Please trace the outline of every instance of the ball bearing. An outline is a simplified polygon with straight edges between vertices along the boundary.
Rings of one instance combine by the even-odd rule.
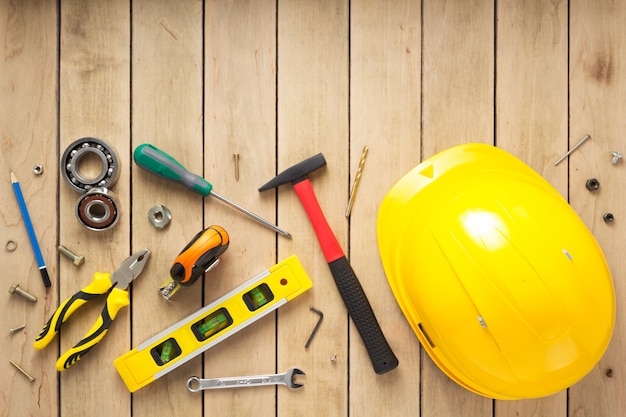
[[[119,214],[117,198],[110,190],[102,187],[97,187],[91,189],[78,199],[75,207],[76,215],[80,223],[85,227],[94,231],[103,231],[111,228],[116,224],[119,219]]]
[[[113,185],[119,176],[119,161],[113,148],[100,139],[90,137],[86,137],[77,140],[68,146],[63,155],[61,161],[61,173],[66,182],[75,190],[82,193],[96,187],[101,188],[107,188]],[[101,162],[101,168],[100,173],[94,176],[88,176],[81,169],[85,158],[91,155]]]

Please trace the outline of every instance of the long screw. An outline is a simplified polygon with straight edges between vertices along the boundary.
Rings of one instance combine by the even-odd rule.
[[[12,360],[9,360],[10,364],[12,365],[32,382],[36,379],[28,373],[16,363]]]
[[[11,328],[10,331],[11,334],[14,334],[20,330],[24,329],[27,326],[24,324],[19,326],[18,326],[14,328]]]
[[[588,134],[587,134],[565,154],[554,163],[554,166],[556,166],[566,158],[586,141],[592,137]]]
[[[12,294],[16,293],[29,301],[33,303],[36,303],[37,299],[35,296],[20,288],[18,283],[14,283],[10,286],[9,290],[9,293]]]
[[[78,267],[82,265],[83,264],[85,260],[84,256],[80,255],[77,255],[70,250],[66,247],[62,245],[58,245],[58,251],[73,262],[74,265]]]

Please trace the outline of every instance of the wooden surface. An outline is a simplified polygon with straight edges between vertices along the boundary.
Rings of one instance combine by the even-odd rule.
[[[0,186],[0,243],[13,239],[19,243],[16,252],[0,251],[6,289],[14,280],[39,298],[35,305],[8,293],[0,299],[1,354],[0,415],[5,416],[326,416],[371,415],[513,417],[610,417],[626,415],[624,307],[625,162],[612,166],[611,151],[625,151],[626,3],[620,1],[396,0],[102,1],[0,1],[0,171],[7,174]],[[422,350],[392,297],[379,260],[375,232],[377,209],[388,189],[408,170],[432,154],[465,141],[495,144],[521,158],[553,184],[569,201],[598,239],[612,270],[617,300],[617,318],[613,339],[604,357],[588,376],[568,390],[541,400],[495,401],[472,394],[450,381]],[[315,284],[311,291],[131,396],[111,363],[118,356],[282,259],[296,253]],[[320,151],[329,163],[310,177],[330,225],[348,255],[401,366],[381,376],[374,374],[361,341],[348,317],[306,215],[290,186],[259,194],[256,189],[280,171]],[[95,320],[105,299],[86,307],[65,325],[61,335],[45,350],[35,351],[31,344],[59,302],[89,283],[95,271],[112,272],[127,255],[147,246],[153,257],[131,290],[131,306],[121,311],[105,339],[75,366],[59,375],[54,367],[57,356],[78,341]],[[78,196],[59,175],[59,158],[70,143],[83,136],[98,137],[116,148],[120,161],[120,178],[112,188],[120,200],[121,220],[112,230],[96,233],[79,225],[73,211]],[[292,240],[281,237],[215,200],[201,197],[138,169],[132,161],[132,150],[141,143],[153,143],[213,183],[216,191],[294,234]],[[214,271],[167,303],[157,293],[173,259],[194,234],[213,223],[225,227],[233,242]],[[296,365],[307,373],[302,391],[270,387],[191,394],[184,386],[188,376],[233,376],[282,371]],[[45,292],[9,180],[9,169],[19,178],[54,286]],[[344,217],[349,191],[363,146],[370,150],[351,218]],[[156,203],[169,206],[174,216],[168,228],[159,231],[148,224],[147,210]],[[88,259],[79,269],[56,252],[60,243]],[[588,132],[593,138],[556,168],[552,163]],[[325,320],[308,350],[303,346],[318,318],[308,306],[323,310]],[[36,378],[32,384],[7,362],[14,359]],[[600,192],[591,195],[583,186],[589,177],[601,182]],[[234,179],[233,152],[240,155],[240,179]],[[613,212],[616,223],[604,224],[602,213]],[[33,175],[35,163],[44,166],[44,175]],[[12,335],[9,329],[22,323],[27,328]]]

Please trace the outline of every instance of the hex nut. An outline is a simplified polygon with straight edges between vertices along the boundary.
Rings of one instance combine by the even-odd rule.
[[[596,191],[599,189],[600,185],[599,181],[595,178],[590,178],[592,179],[588,179],[586,183],[586,188],[590,191]]]
[[[33,167],[33,171],[35,175],[42,175],[44,170],[42,165],[38,164]]]
[[[163,205],[158,204],[149,209],[148,214],[148,218],[151,224],[156,228],[160,229],[166,227],[170,222],[172,217],[170,211],[167,207]]]

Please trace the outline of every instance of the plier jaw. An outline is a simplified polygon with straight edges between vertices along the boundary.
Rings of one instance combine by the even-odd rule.
[[[111,280],[115,288],[122,289],[128,288],[133,281],[141,274],[151,254],[149,249],[145,248],[135,253],[123,261],[117,270],[111,274]]]

